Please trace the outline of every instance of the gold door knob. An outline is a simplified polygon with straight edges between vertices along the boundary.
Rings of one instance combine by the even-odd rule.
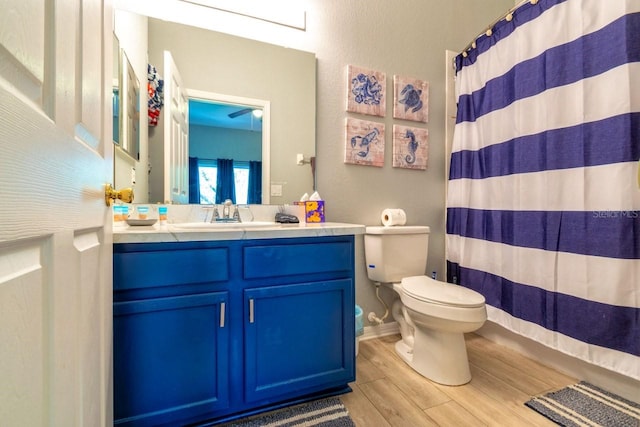
[[[111,201],[117,199],[121,200],[126,203],[131,203],[134,199],[134,192],[132,188],[126,188],[118,191],[114,190],[111,184],[105,184],[105,201],[108,207],[111,205]]]

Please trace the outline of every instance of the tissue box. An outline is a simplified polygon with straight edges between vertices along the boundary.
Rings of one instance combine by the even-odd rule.
[[[325,222],[324,201],[322,200],[318,200],[316,201],[298,201],[293,203],[296,205],[300,205],[304,206],[305,216],[305,221],[308,223],[318,223]]]

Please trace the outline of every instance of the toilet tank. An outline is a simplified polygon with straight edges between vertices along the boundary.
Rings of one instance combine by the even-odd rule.
[[[400,282],[402,278],[425,274],[428,251],[428,242],[430,230],[428,226],[393,226],[389,227],[379,226],[370,226],[366,228],[364,237],[366,266],[369,279],[375,282],[386,283],[395,283]]]

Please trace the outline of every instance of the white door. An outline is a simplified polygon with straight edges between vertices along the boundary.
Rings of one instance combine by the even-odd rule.
[[[188,98],[178,69],[169,50],[164,52],[165,93],[164,150],[164,168],[165,172],[164,199],[174,203],[185,204],[189,203],[188,186],[188,158],[189,138],[188,115]]]
[[[50,1],[2,0],[0,18],[0,426],[112,426],[111,393],[111,362],[112,236],[108,210],[104,200],[104,184],[111,181],[113,154],[110,123],[111,81],[111,8],[109,0],[87,0]]]

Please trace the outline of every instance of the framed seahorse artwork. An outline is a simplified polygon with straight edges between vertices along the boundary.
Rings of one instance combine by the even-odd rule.
[[[423,128],[409,127],[407,126],[393,125],[393,167],[412,169],[425,170],[427,166],[428,158],[428,130]]]
[[[384,117],[386,113],[386,74],[382,72],[367,69],[358,67],[351,65],[347,65],[347,80],[348,84],[347,91],[347,102],[346,111],[351,112]]]
[[[393,113],[393,118],[408,120],[426,123],[428,122],[428,116],[429,84],[427,81],[394,75],[394,90]]]
[[[385,125],[381,123],[351,118],[346,118],[346,135],[345,144],[344,163],[379,167],[383,167],[384,163],[385,139]]]

